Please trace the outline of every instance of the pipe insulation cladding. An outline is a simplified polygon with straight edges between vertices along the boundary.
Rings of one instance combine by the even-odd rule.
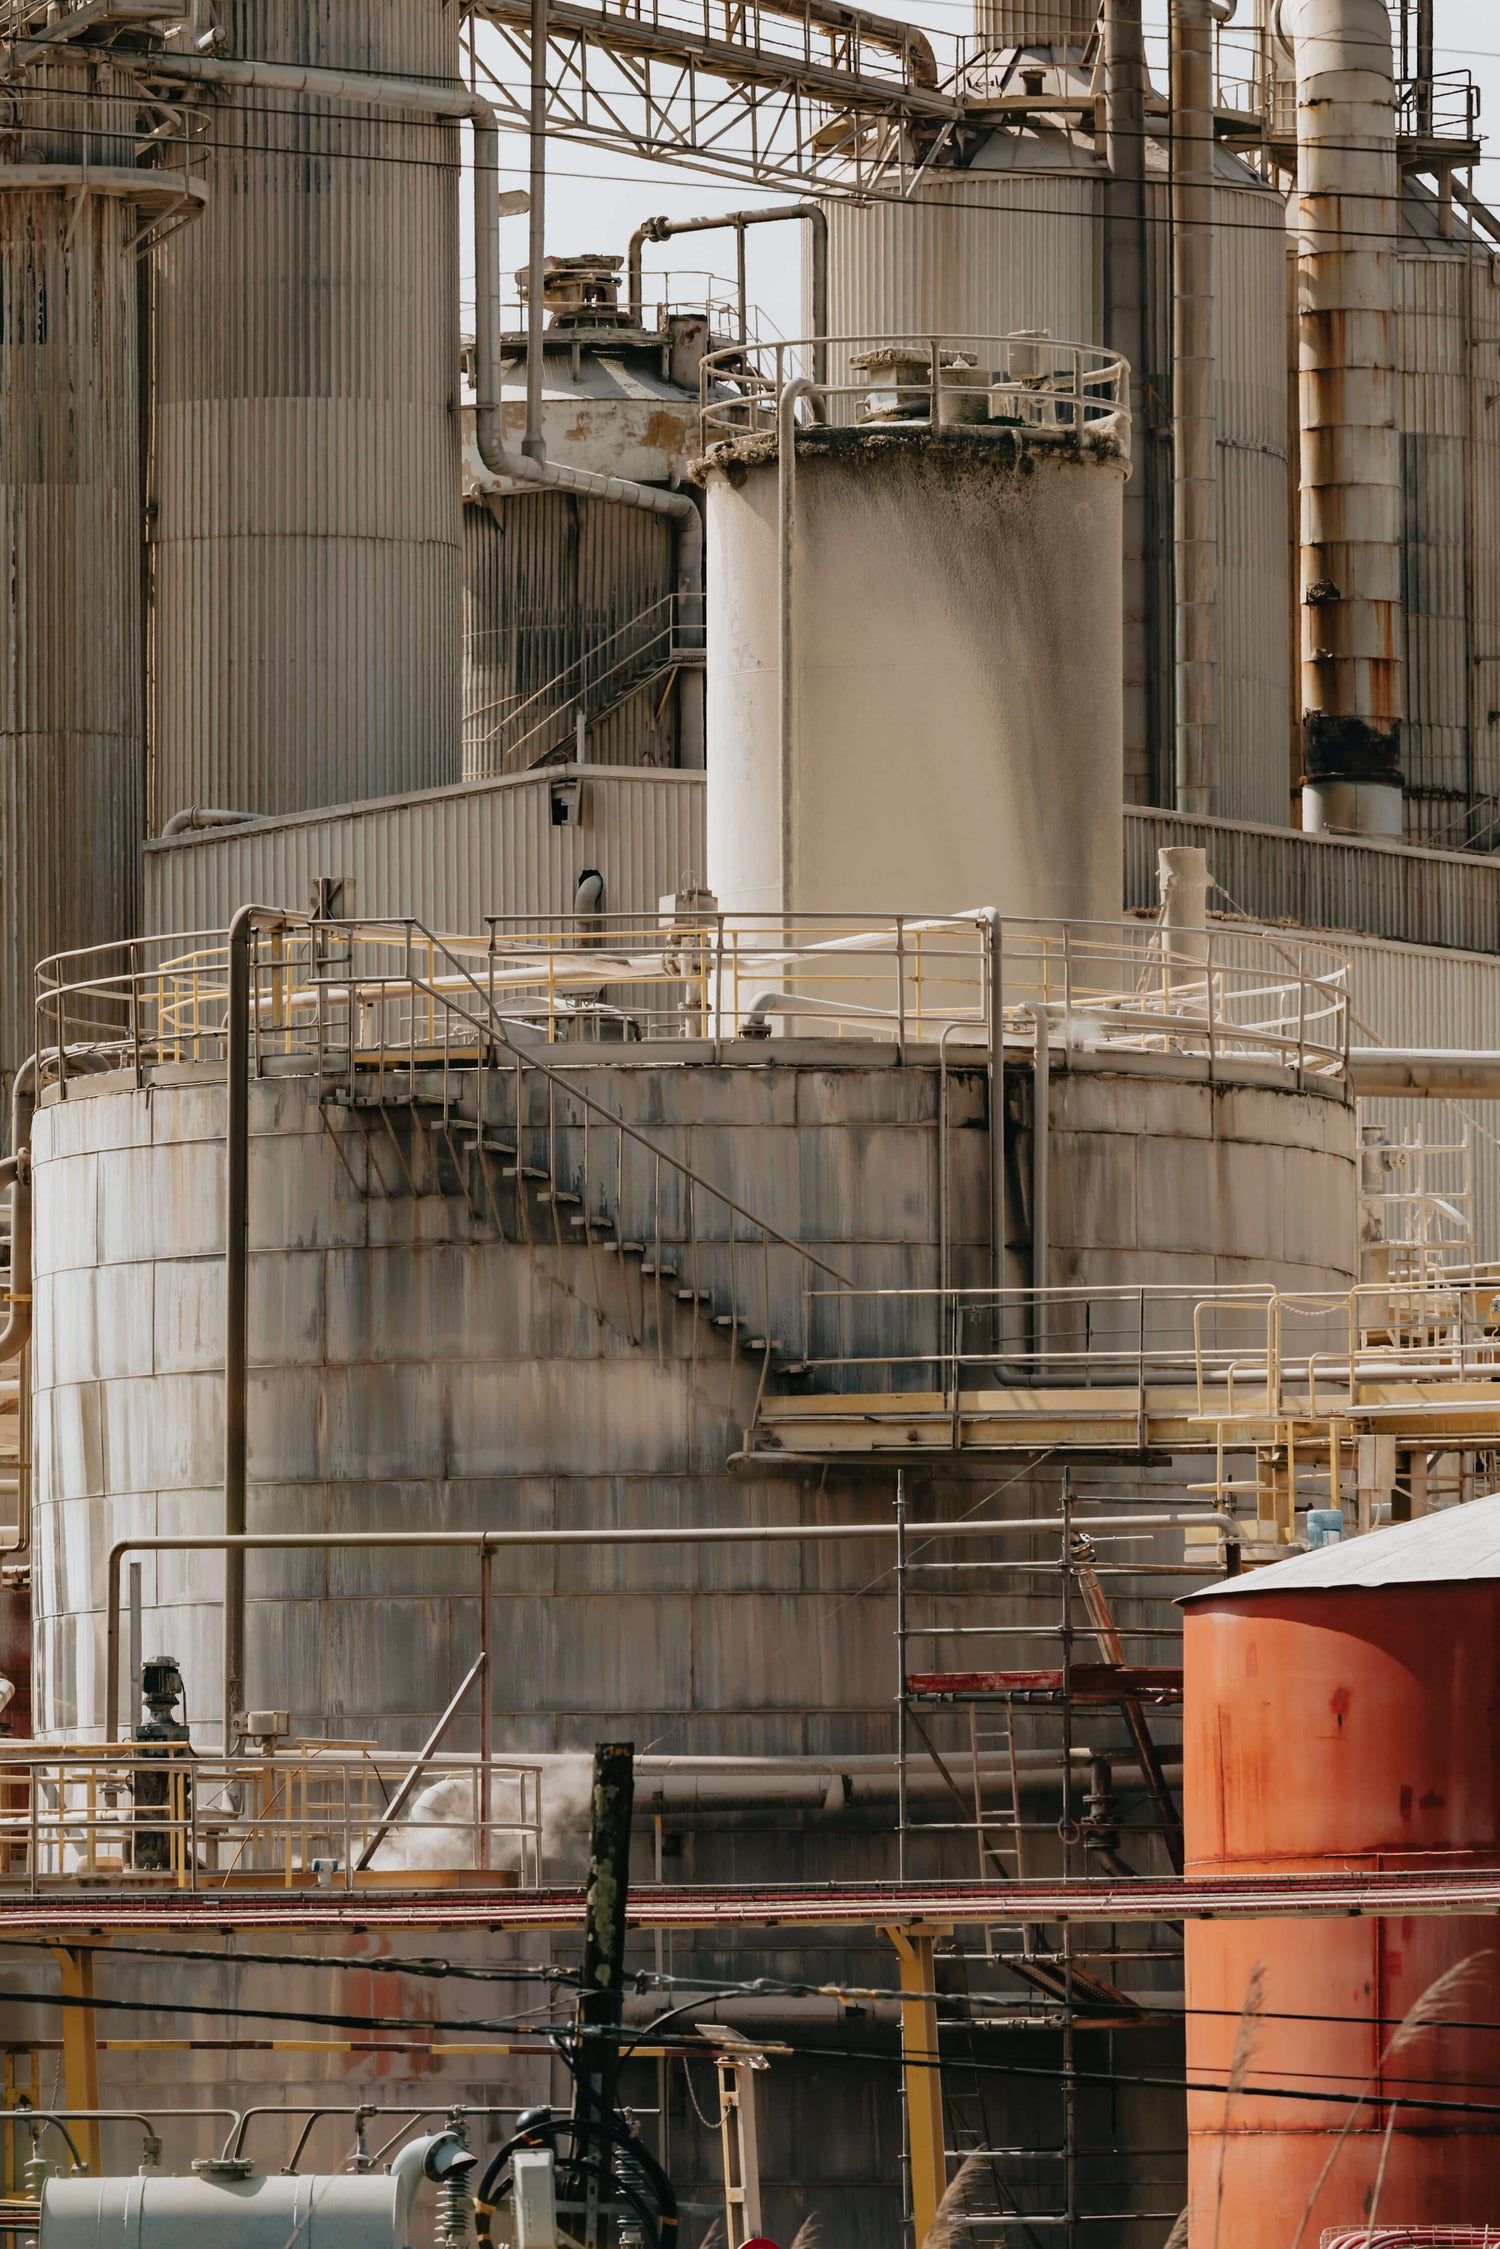
[[[799,430],[790,526],[780,520],[777,441],[763,436],[716,448],[706,463],[709,535],[718,563],[709,591],[707,702],[714,751],[707,791],[707,878],[726,911],[788,911],[959,911],[992,902],[1007,914],[1106,921],[1119,915],[1122,820],[1121,511],[1127,459],[1107,442],[1061,447],[1021,430],[979,434],[856,427]],[[784,601],[793,655],[785,745],[780,668]]]
[[[1185,1601],[1184,1811],[1187,1878],[1279,1876],[1332,1868],[1414,1872],[1494,1866],[1500,1850],[1500,1772],[1493,1741],[1500,1673],[1500,1496],[1492,1496],[1215,1585]],[[1187,2074],[1217,2089],[1189,2095],[1189,2196],[1196,2240],[1219,2236],[1221,2249],[1284,2249],[1371,2221],[1378,2176],[1380,2228],[1492,2222],[1500,2141],[1494,2091],[1500,2069],[1500,1964],[1493,1919],[1452,1915],[1422,1919],[1189,1923],[1186,1930]],[[1248,2078],[1231,2103],[1223,2093],[1257,1963],[1263,1964],[1263,2009]],[[1397,2032],[1415,2007],[1424,2007],[1430,2027]],[[1285,2100],[1273,2088],[1326,2097]]]
[[[155,258],[151,618],[152,829],[185,804],[227,805],[271,815],[438,785],[458,778],[461,594],[458,266],[459,126],[419,106],[395,110],[261,86],[206,87],[208,216],[168,240]],[[437,0],[233,0],[219,11],[225,57],[449,83],[459,80],[459,12]]]
[[[1295,53],[1298,112],[1299,379],[1304,826],[1401,837],[1400,732],[1403,702],[1401,554],[1403,522],[1395,321],[1398,178],[1391,26],[1384,0],[1290,0],[1281,16]]]

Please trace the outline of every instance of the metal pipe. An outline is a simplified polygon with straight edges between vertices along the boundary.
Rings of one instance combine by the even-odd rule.
[[[545,460],[546,452],[542,426],[543,381],[545,360],[544,329],[545,215],[548,0],[531,0],[529,150],[529,238],[527,316],[526,413],[522,454],[538,462]]]
[[[446,1734],[451,1723],[476,1679],[484,1677],[486,1696],[489,1691],[487,1651],[482,1650],[439,1718],[386,1808],[383,1816],[355,1864],[355,1873],[366,1871],[390,1828],[397,1819]],[[480,1855],[476,1853],[476,1863],[483,1863]]]
[[[177,811],[164,824],[159,834],[162,840],[187,832],[244,824],[258,819],[262,815],[249,811],[193,805]]]
[[[510,1548],[720,1544],[741,1543],[750,1545],[895,1538],[896,1524],[891,1520],[869,1523],[565,1529],[509,1529],[501,1531],[379,1531],[260,1533],[205,1533],[126,1538],[112,1544],[107,1562],[105,1739],[115,1743],[119,1727],[120,1615],[121,1571],[126,1554],[153,1552],[260,1552],[401,1549],[415,1551],[468,1550],[478,1555]],[[919,1521],[910,1526],[923,1540],[1026,1537],[1066,1529],[1061,1518],[992,1520],[969,1517],[953,1521]],[[1203,1509],[1088,1519],[1091,1531],[1165,1526],[1218,1520]]]
[[[1179,813],[1213,815],[1218,803],[1217,689],[1217,460],[1213,334],[1214,327],[1213,170],[1215,148],[1212,13],[1207,0],[1171,0],[1173,336],[1173,449],[1175,602],[1175,807]]]
[[[811,201],[746,208],[722,214],[674,220],[664,216],[646,219],[631,235],[627,253],[627,294],[630,319],[637,328],[644,324],[643,248],[646,242],[660,243],[678,235],[734,228],[739,236],[739,250],[742,257],[744,229],[757,224],[804,220],[811,230],[811,256],[812,336],[814,343],[813,379],[820,385],[827,381],[828,291],[828,218],[821,206]],[[741,341],[744,336],[743,307]]]
[[[783,387],[777,404],[779,601],[778,606],[778,748],[780,852],[779,907],[783,915],[792,911],[794,836],[793,814],[795,701],[793,606],[793,556],[796,462],[796,405],[805,397],[820,415],[826,412],[822,391],[807,377],[797,377]]]
[[[1034,1024],[1032,1150],[1032,1344],[1034,1353],[1044,1348],[1044,1300],[1050,1260],[1050,1011],[1045,1005],[1027,1002],[1025,1010]]]
[[[1361,1098],[1386,1097],[1442,1099],[1500,1098],[1500,1051],[1376,1048],[1350,1048],[1348,1058],[1350,1089]]]
[[[1284,0],[1282,22],[1295,56],[1298,108],[1299,351],[1303,758],[1303,827],[1399,837],[1402,832],[1400,733],[1403,699],[1401,580],[1402,507],[1395,349],[1395,255],[1399,191],[1391,27],[1384,0]]]
[[[247,1521],[248,1151],[251,1012],[250,946],[256,928],[279,926],[284,916],[276,909],[252,904],[241,907],[233,917],[227,938],[226,1097],[226,1203],[224,1421],[224,1527],[231,1541],[245,1534]],[[227,1756],[233,1746],[235,1719],[243,1707],[245,1627],[244,1553],[232,1543],[224,1549],[223,1749]]]

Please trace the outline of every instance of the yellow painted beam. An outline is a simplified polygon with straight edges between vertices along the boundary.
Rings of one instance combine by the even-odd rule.
[[[97,2110],[100,2105],[94,1969],[95,1951],[92,1946],[76,1948],[60,1945],[52,1947],[59,1968],[62,1997],[75,2003],[60,2009],[65,2105],[72,2110]],[[82,2144],[90,2174],[97,2177],[102,2173],[101,2127],[95,2119],[82,2125]]]
[[[901,2030],[914,2242],[921,2249],[933,2228],[947,2184],[941,2069],[937,2066],[938,2022],[934,1991],[933,1933],[889,1927],[885,1932],[897,1952],[901,1993]]]

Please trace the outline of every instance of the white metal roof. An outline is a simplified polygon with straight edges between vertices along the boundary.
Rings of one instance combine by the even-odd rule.
[[[1406,1523],[1401,1523],[1242,1574],[1184,1597],[1185,1601],[1310,1590],[1500,1579],[1500,1492]]]

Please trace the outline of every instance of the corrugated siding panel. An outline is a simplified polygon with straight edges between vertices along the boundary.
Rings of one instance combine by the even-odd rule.
[[[1469,535],[1467,435],[1469,406],[1467,259],[1449,252],[1398,260],[1399,316],[1397,325],[1404,523],[1402,568],[1405,621],[1406,717],[1403,728],[1403,761],[1408,785],[1424,794],[1408,801],[1407,833],[1433,843],[1462,843],[1467,833],[1469,701],[1466,565]]]
[[[1500,953],[1500,856],[1432,852],[1177,815],[1163,811],[1128,807],[1125,822],[1125,904],[1130,910],[1157,904],[1156,855],[1161,846],[1193,844],[1206,850],[1210,870],[1235,908],[1259,920],[1288,922],[1331,931],[1357,931],[1419,945]]]
[[[1060,338],[1091,343],[1100,331],[1102,261],[1098,180],[1056,172],[1032,175],[976,171],[927,173],[918,198],[861,205],[842,199],[825,203],[829,224],[829,326],[833,337],[941,333],[999,337],[1020,329],[1042,329]],[[833,380],[847,379],[836,365]]]
[[[1289,760],[1291,551],[1288,508],[1285,212],[1280,197],[1263,189],[1219,190],[1214,237],[1216,318],[1215,351],[1219,473],[1219,676],[1220,778],[1218,808],[1224,818],[1279,824],[1289,815]]]
[[[1049,45],[1084,46],[1092,33],[1098,9],[1096,0],[976,0],[973,27],[976,34],[997,47]]]
[[[369,118],[323,103],[243,92],[212,108],[206,215],[171,237],[154,261],[155,359],[152,699],[153,827],[193,802],[277,812],[444,782],[458,778],[460,542],[457,388],[458,128],[414,117]],[[240,0],[226,12],[231,53],[437,78],[459,74],[457,12],[439,0]]]
[[[361,806],[148,846],[145,856],[145,923],[148,931],[223,928],[238,905],[252,899],[304,911],[316,880],[327,876],[345,884],[340,912],[375,918],[410,915],[449,932],[475,932],[488,914],[555,916],[571,909],[579,873],[593,865],[605,876],[605,911],[655,917],[658,899],[703,867],[703,775],[590,769],[583,777],[583,821],[577,826],[552,825],[553,770],[479,782],[401,801]]]
[[[1473,748],[1473,781],[1476,804],[1476,833],[1493,841],[1500,824],[1500,406],[1488,403],[1500,397],[1500,259],[1476,260],[1472,275],[1474,298],[1475,411],[1473,572],[1474,576],[1474,619],[1471,655],[1474,667],[1476,737]]]
[[[676,529],[671,519],[555,491],[507,494],[498,520],[486,505],[464,508],[464,772],[471,777],[504,771],[514,740],[528,734],[518,760],[527,765],[571,739],[580,696],[588,714],[614,699],[622,681],[640,673],[670,627],[669,599],[676,583]],[[658,695],[638,692],[588,729],[589,763],[671,765],[676,753],[675,696],[656,718]]]
[[[6,625],[0,641],[0,1070],[8,1075],[33,1046],[32,969],[34,959],[56,950],[111,942],[134,931],[142,812],[143,726],[139,587],[140,479],[137,409],[136,209],[116,198],[53,193],[0,195],[0,545],[7,582]],[[77,160],[67,145],[45,150],[50,161]]]

